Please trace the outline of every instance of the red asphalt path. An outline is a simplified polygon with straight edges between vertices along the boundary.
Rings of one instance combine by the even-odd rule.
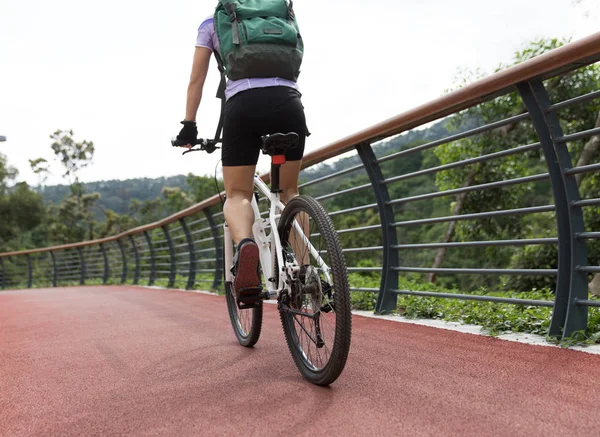
[[[304,382],[288,353],[275,305],[266,305],[262,338],[253,350],[239,346],[232,332],[224,297],[133,287],[76,287],[0,292],[0,436],[168,435],[271,435],[524,436],[600,436],[600,357],[568,350],[513,343],[492,338],[370,318],[354,317],[352,346],[348,364],[340,379],[327,389]]]

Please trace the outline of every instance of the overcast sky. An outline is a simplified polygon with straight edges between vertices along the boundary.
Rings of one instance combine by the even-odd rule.
[[[74,129],[77,140],[92,140],[97,148],[94,164],[80,173],[83,181],[165,176],[190,173],[213,174],[219,156],[196,153],[182,157],[179,151],[170,147],[170,138],[178,133],[184,115],[185,97],[197,29],[202,20],[212,13],[216,1],[105,0],[101,2],[74,0],[0,0],[0,134],[9,137],[0,150],[20,172],[20,178],[36,185],[37,179],[29,169],[28,159],[40,157],[52,158],[49,135],[57,129]],[[313,133],[306,144],[308,152],[433,99],[451,87],[459,69],[479,69],[488,74],[501,62],[509,62],[513,53],[537,37],[570,37],[577,40],[600,29],[600,1],[592,0],[536,0],[483,1],[479,0],[295,0],[295,7],[305,44],[305,58],[299,82],[310,128]],[[213,136],[219,114],[219,101],[214,98],[219,76],[213,63],[198,116],[200,136]],[[56,165],[48,184],[60,182],[60,170]],[[263,157],[258,165],[266,169],[267,160]]]

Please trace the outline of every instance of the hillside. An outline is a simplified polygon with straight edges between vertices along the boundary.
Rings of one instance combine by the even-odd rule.
[[[100,193],[100,198],[96,203],[96,220],[104,221],[104,210],[109,209],[120,215],[129,213],[129,207],[133,199],[146,202],[156,199],[165,187],[173,187],[189,193],[191,189],[186,180],[186,175],[155,178],[138,178],[122,180],[112,180],[83,183],[84,191],[88,193]],[[376,155],[381,156],[396,152],[412,145],[434,140],[447,135],[447,121],[443,120],[427,128],[410,132],[382,142],[374,146]],[[361,163],[357,155],[340,159],[329,164],[320,164],[303,171],[301,175],[301,180],[306,182]],[[69,193],[69,187],[65,185],[55,185],[53,186],[37,187],[37,191],[41,193],[46,203],[59,204]],[[349,174],[336,179],[336,185],[350,181],[355,175]]]
[[[112,210],[119,214],[127,214],[129,211],[129,206],[132,200],[136,199],[142,202],[153,200],[160,196],[161,192],[164,187],[177,187],[188,192],[189,187],[186,181],[186,176],[182,175],[177,176],[154,178],[138,178],[123,180],[113,180],[92,182],[83,184],[84,191],[88,193],[96,192],[100,194],[101,198],[97,201],[96,206],[99,213],[106,209]],[[69,193],[69,187],[65,185],[54,185],[56,186],[37,187],[36,190],[42,194],[46,203],[59,204]],[[105,214],[101,214],[97,218],[102,219]]]

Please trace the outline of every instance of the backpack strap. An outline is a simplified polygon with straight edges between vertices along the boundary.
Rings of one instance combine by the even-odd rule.
[[[220,74],[221,78],[219,86],[217,92],[216,97],[221,99],[221,110],[217,130],[214,137],[215,141],[220,141],[223,126],[224,118],[224,109],[226,101],[225,91],[226,87],[226,74],[223,62],[219,54],[214,50],[213,52],[215,57]]]
[[[217,92],[216,97],[219,98],[225,98],[226,78],[226,72],[223,61],[222,61],[221,57],[215,49],[213,52],[217,63],[218,69],[220,73],[221,79]]]
[[[226,76],[226,72],[223,61],[217,50],[213,50],[213,51],[221,77],[216,96],[221,100],[221,107],[220,116],[216,132],[214,138],[217,142],[221,140],[221,136],[224,120],[224,111],[226,100],[225,92],[227,79]],[[232,24],[233,44],[239,44],[239,29],[236,23],[237,20],[236,7],[230,0],[219,0],[219,2],[227,13]]]
[[[234,45],[239,45],[241,40],[240,39],[239,27],[237,24],[237,20],[236,5],[228,0],[218,0],[223,7],[227,13],[231,22],[232,26],[232,37]]]

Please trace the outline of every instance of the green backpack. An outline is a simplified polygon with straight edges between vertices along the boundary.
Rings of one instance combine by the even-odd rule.
[[[214,17],[214,24],[220,47],[221,57],[217,59],[229,79],[234,80],[256,77],[278,77],[294,81],[298,78],[303,55],[303,44],[292,6],[292,1],[280,0],[219,0]]]

